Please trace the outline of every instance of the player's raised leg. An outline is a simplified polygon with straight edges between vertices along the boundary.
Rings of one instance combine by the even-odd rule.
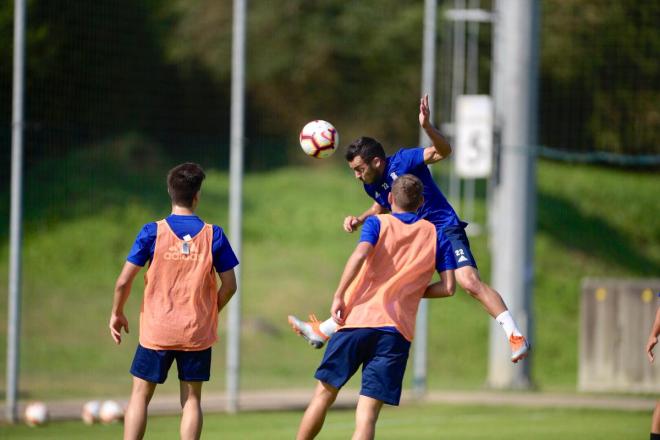
[[[339,390],[326,383],[319,381],[315,390],[314,395],[303,416],[296,437],[297,440],[304,440],[316,438],[322,427],[328,410],[335,400]]]
[[[500,294],[487,284],[480,279],[478,272],[473,266],[464,266],[455,271],[457,281],[460,286],[481,303],[488,312],[502,327],[509,341],[512,351],[511,360],[515,363],[529,355],[530,346],[525,338],[519,330],[511,314],[507,308]]]
[[[180,381],[180,401],[182,409],[182,416],[180,426],[180,438],[183,440],[196,440],[200,438],[203,424],[203,415],[201,407],[201,394],[203,381]]]
[[[331,317],[321,323],[313,313],[310,317],[310,321],[303,321],[292,315],[288,315],[288,321],[293,330],[302,337],[313,347],[319,350],[325,343],[337,330],[337,325]]]
[[[147,418],[147,408],[155,390],[157,384],[152,382],[147,381],[137,377],[133,377],[133,383],[131,395],[126,411],[124,421],[124,440],[133,440],[142,439],[146,430]]]
[[[360,395],[356,410],[356,427],[353,435],[352,440],[370,440],[375,438],[375,428],[383,402],[374,398]]]

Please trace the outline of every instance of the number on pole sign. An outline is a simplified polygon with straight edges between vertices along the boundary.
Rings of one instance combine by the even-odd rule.
[[[456,107],[456,152],[455,163],[457,175],[464,178],[484,178],[490,175],[492,167],[493,137],[493,111],[491,98],[486,95],[462,95],[457,98]]]

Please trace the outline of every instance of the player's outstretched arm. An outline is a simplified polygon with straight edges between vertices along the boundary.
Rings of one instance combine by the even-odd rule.
[[[386,213],[387,209],[375,201],[374,204],[367,210],[363,213],[356,217],[354,216],[349,216],[345,217],[343,224],[343,229],[347,232],[351,233],[358,229],[364,222],[369,216]]]
[[[232,297],[237,290],[237,283],[234,269],[233,268],[229,270],[221,273],[220,272],[219,277],[221,282],[221,286],[218,290],[218,313],[223,309]]]
[[[374,248],[371,243],[363,241],[359,243],[347,261],[338,286],[334,295],[333,302],[331,308],[331,314],[336,323],[343,325],[345,318],[345,310],[344,295],[347,289],[359,272],[367,258]]]
[[[420,99],[420,106],[419,121],[420,125],[431,140],[433,144],[433,146],[425,148],[424,153],[424,161],[427,165],[430,164],[435,163],[446,158],[451,154],[452,150],[451,146],[444,136],[430,123],[430,110],[428,98],[428,94]]]
[[[113,303],[109,324],[111,335],[116,344],[121,344],[121,329],[123,328],[126,333],[129,333],[128,322],[123,312],[123,308],[130,294],[132,283],[138,272],[143,268],[127,261],[124,265],[121,272],[116,281],[114,292]]]
[[[656,315],[651,332],[650,332],[646,346],[646,351],[650,362],[654,362],[654,355],[653,351],[658,341],[658,336],[660,333],[660,307],[656,310]]]

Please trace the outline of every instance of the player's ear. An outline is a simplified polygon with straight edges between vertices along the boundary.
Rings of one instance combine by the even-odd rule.
[[[388,202],[391,206],[393,204],[394,200],[394,198],[392,193],[391,190],[388,194]]]

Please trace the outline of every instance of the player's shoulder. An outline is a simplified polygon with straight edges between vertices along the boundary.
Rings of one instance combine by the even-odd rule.
[[[419,153],[424,151],[424,147],[418,146],[414,146],[410,147],[401,147],[391,156],[392,158],[397,157],[397,158],[402,157],[419,154]]]
[[[226,235],[225,231],[222,226],[215,224],[210,224],[212,228],[213,234],[213,240],[216,241],[220,240],[224,240],[226,239]]]
[[[409,148],[401,147],[390,156],[389,157],[391,161],[395,161],[408,154],[406,150]]]
[[[156,240],[157,234],[157,222],[150,222],[145,224],[144,224],[137,234],[134,244],[134,248],[149,249],[153,244]]]
[[[152,222],[145,223],[140,230],[139,234],[141,235],[154,236],[156,235],[158,227],[158,221],[150,221]]]
[[[434,224],[428,220],[423,218],[418,220],[414,223],[421,225],[419,226],[421,227],[428,230],[430,234],[436,235],[436,228]]]
[[[412,164],[416,164],[419,160],[423,160],[424,147],[404,147],[396,151],[390,158],[391,166],[395,168],[400,166],[407,167],[411,166]]]
[[[371,215],[365,219],[363,226],[364,228],[364,225],[371,226],[376,225],[380,225],[381,221],[381,219],[385,214],[378,214],[374,215]]]

